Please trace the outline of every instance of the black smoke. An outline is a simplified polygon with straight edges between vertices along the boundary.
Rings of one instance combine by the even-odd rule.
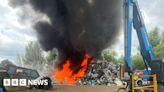
[[[59,58],[60,63],[58,64],[59,66],[63,64],[65,60],[66,59],[71,58],[73,63],[73,65],[79,65],[81,60],[82,60],[84,53],[88,52],[91,56],[99,56],[101,51],[106,48],[113,44],[116,40],[115,39],[117,38],[119,31],[121,19],[121,0],[23,0],[25,1],[19,0],[10,0],[13,2],[11,2],[13,6],[23,5],[26,3],[30,4],[35,11],[41,13],[46,14],[50,20],[50,23],[41,21],[37,22],[34,26],[36,30],[38,37],[38,39],[40,43],[44,50],[49,51],[47,50],[52,50],[53,48],[57,48],[59,52]],[[14,1],[18,1],[15,4]],[[22,2],[17,3],[20,1]]]

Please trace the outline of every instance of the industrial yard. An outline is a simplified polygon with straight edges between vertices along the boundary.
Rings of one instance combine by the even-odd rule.
[[[0,92],[164,92],[164,27],[163,12],[161,12],[164,7],[164,1],[160,0],[0,0],[0,23]]]

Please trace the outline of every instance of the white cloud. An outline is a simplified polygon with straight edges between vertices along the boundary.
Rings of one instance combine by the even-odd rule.
[[[143,0],[145,1],[141,0],[137,0],[139,1],[139,6],[143,16],[145,22],[146,28],[147,26],[148,31],[154,28],[154,27],[158,27],[162,29],[163,31],[164,29],[164,25],[163,27],[164,23],[164,17],[163,19],[164,13],[163,11],[164,7],[164,1],[162,0]]]
[[[33,41],[36,40],[36,36],[31,26],[32,25],[28,25],[22,24],[18,21],[18,17],[17,13],[18,9],[14,9],[10,7],[9,6],[7,0],[0,0],[0,8],[0,12],[4,12],[0,15],[0,23],[1,21],[0,28],[0,59],[4,59],[5,58],[9,59],[14,60],[17,58],[17,54],[24,54],[25,50],[25,47],[29,41]]]
[[[8,0],[0,0],[0,6],[7,7],[8,7]]]

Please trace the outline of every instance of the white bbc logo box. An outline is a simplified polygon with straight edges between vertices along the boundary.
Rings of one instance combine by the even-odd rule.
[[[47,79],[43,80],[34,80],[20,79],[3,79],[3,86],[22,86],[35,85],[48,85],[48,80]]]
[[[27,80],[25,79],[3,79],[3,86],[27,86]]]

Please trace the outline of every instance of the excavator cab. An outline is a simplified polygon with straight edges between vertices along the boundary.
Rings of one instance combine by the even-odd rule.
[[[164,83],[164,60],[154,60],[156,61],[152,61],[152,71],[151,69],[152,74],[156,74],[157,76],[157,81],[160,83]]]

